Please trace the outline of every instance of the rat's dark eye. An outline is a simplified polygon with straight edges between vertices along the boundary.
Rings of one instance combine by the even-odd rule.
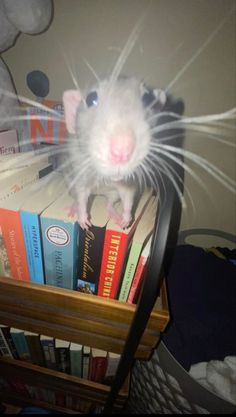
[[[146,90],[142,96],[142,100],[144,107],[148,107],[149,106],[156,100],[156,96],[153,90]]]
[[[90,107],[97,106],[98,102],[98,96],[96,91],[93,91],[89,93],[86,98],[86,103],[88,107]]]

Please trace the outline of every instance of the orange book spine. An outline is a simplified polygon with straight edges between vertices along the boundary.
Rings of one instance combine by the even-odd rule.
[[[0,208],[0,222],[3,238],[7,253],[10,265],[12,276],[14,279],[29,281],[30,277],[28,268],[27,259],[22,228],[21,224],[20,213],[17,211],[9,210],[11,209]]]
[[[128,235],[118,231],[114,231],[107,229],[105,236],[102,260],[99,280],[98,289],[98,295],[103,297],[115,299],[121,274],[128,241]]]

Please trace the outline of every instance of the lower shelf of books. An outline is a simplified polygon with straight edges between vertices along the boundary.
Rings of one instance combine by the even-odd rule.
[[[110,387],[102,384],[80,378],[60,372],[55,371],[22,361],[12,359],[5,357],[0,357],[0,395],[1,401],[23,406],[31,404],[40,407],[69,413],[71,412],[88,413],[92,411],[97,407],[103,406],[110,391]],[[116,400],[115,409],[121,409],[128,397],[129,387],[129,379],[128,377]]]

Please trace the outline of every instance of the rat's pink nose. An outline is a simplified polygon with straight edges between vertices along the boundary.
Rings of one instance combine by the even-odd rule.
[[[118,163],[124,163],[129,161],[133,153],[135,146],[135,138],[133,132],[127,131],[123,132],[119,132],[115,134],[110,137],[109,156],[110,161],[114,162],[115,164]]]

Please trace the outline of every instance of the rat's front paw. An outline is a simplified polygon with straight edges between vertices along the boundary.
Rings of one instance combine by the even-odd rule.
[[[68,217],[69,217],[73,218],[78,216],[79,207],[78,203],[74,202],[73,204],[69,206],[65,206],[64,209],[67,213]]]
[[[118,223],[119,224],[121,228],[125,229],[125,228],[129,227],[130,224],[132,219],[131,213],[127,211],[127,212],[124,211],[121,218],[120,219]]]
[[[79,223],[81,228],[85,230],[89,230],[87,229],[91,226],[91,222],[89,221],[87,213],[82,213],[80,214],[79,212],[78,221]]]

